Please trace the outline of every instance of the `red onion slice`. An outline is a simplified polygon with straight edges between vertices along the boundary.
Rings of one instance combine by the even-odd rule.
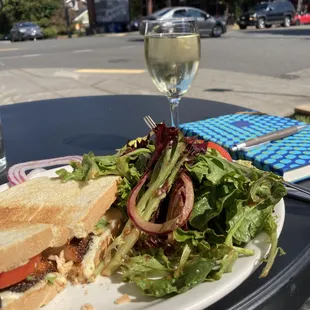
[[[62,165],[66,165],[70,163],[72,161],[77,161],[81,162],[82,160],[82,156],[75,155],[77,156],[68,156],[56,158],[41,160],[22,163],[16,164],[9,168],[8,173],[8,179],[11,184],[13,186],[21,183],[25,181],[30,177],[33,176],[33,173],[26,174],[26,171],[37,169],[44,170],[43,168],[48,167]]]
[[[184,196],[184,204],[181,196],[177,199],[178,203],[177,205],[173,202],[168,206],[176,209],[171,212],[168,211],[168,214],[172,214],[174,218],[167,220],[164,224],[159,224],[153,223],[146,221],[140,216],[136,207],[136,201],[140,190],[147,180],[149,174],[144,175],[139,182],[136,187],[132,191],[127,204],[127,210],[129,217],[135,226],[146,233],[151,234],[159,235],[163,234],[167,234],[184,225],[189,217],[194,205],[194,192],[193,185],[191,180],[185,173],[181,173],[180,178],[184,185],[181,189],[177,190],[178,193],[173,196],[178,194]]]
[[[10,186],[14,186],[20,183],[19,180],[18,181],[12,173],[8,173],[7,177],[8,177],[9,184]]]
[[[35,169],[30,171],[27,175],[27,179],[30,179],[36,175],[42,172],[44,172],[47,170],[43,168],[37,168]]]

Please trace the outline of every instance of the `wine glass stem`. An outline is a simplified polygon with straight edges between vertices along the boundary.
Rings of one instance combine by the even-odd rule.
[[[178,128],[179,126],[179,103],[181,98],[168,98],[170,104],[171,122],[171,126],[174,127]]]

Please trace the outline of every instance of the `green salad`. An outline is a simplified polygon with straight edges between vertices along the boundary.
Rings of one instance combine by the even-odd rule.
[[[95,273],[109,276],[118,271],[122,271],[123,281],[134,282],[145,295],[160,297],[172,294],[182,293],[203,282],[219,280],[224,273],[231,272],[237,259],[255,254],[244,246],[263,230],[270,236],[271,248],[260,277],[267,276],[280,249],[277,243],[277,226],[273,212],[275,206],[286,193],[281,178],[272,173],[258,170],[245,161],[233,161],[204,141],[186,137],[177,129],[160,124],[148,136],[128,143],[114,155],[106,156],[96,156],[92,153],[84,155],[82,163],[72,162],[73,171],[69,172],[64,169],[58,170],[57,174],[65,181],[71,180],[85,181],[107,175],[117,175],[122,178],[118,186],[118,196],[115,205],[123,211],[127,219],[121,234],[115,238],[107,250],[103,260]]]

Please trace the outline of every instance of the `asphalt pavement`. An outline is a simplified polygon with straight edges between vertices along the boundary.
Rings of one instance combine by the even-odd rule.
[[[19,102],[53,98],[126,93],[154,94],[158,93],[151,81],[144,62],[143,37],[136,33],[124,35],[89,37],[71,39],[35,41],[12,43],[0,42],[0,104],[10,104]],[[221,38],[205,38],[200,41],[202,54],[199,73],[187,96],[221,101],[253,108],[274,114],[285,115],[292,113],[295,106],[308,103],[310,98],[310,61],[309,63],[310,31],[309,26],[287,28],[274,28],[263,30],[249,29],[245,31],[231,30]]]

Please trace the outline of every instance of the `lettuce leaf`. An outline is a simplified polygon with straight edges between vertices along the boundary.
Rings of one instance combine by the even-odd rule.
[[[198,245],[201,241],[205,239],[205,232],[201,232],[193,230],[185,231],[183,229],[179,228],[173,232],[173,236],[176,241],[182,243],[187,242],[185,243],[189,243],[194,246],[198,246]]]
[[[123,278],[124,281],[128,281],[132,280],[137,277],[146,277],[155,272],[155,274],[159,272],[168,271],[172,271],[172,269],[159,262],[156,258],[150,255],[138,255],[140,256],[135,256],[128,258],[122,266]]]
[[[224,273],[228,273],[232,271],[234,265],[239,256],[238,252],[233,249],[231,249],[231,251],[225,255],[224,256],[221,261],[220,263],[220,267],[218,270],[211,273],[208,278],[209,282],[211,280],[217,280],[221,279],[221,278]]]
[[[201,231],[205,230],[211,224],[221,230],[224,229],[227,234],[238,221],[238,217],[242,216],[247,224],[242,224],[236,233],[235,239],[239,242],[249,242],[263,227],[266,214],[258,211],[275,205],[286,193],[280,177],[268,172],[261,171],[242,162],[229,162],[218,155],[215,151],[211,151],[197,157],[195,162],[185,165],[192,179],[196,180],[195,199],[194,207],[189,221],[192,227]],[[226,221],[226,225],[222,224]]]
[[[205,281],[206,281],[208,275],[216,264],[212,261],[201,257],[196,257],[191,260],[187,262],[184,266],[182,274],[176,278],[170,275],[157,279],[148,278],[144,277],[136,277],[132,279],[135,284],[141,289],[144,294],[150,296],[161,297],[175,293],[183,293],[195,286]]]
[[[122,179],[118,187],[118,199],[117,203],[118,207],[125,207],[131,191],[132,189],[137,183],[147,168],[147,165],[150,159],[152,150],[152,146],[148,147],[135,149],[130,148],[130,152],[126,153],[127,148],[126,147],[114,155],[102,156],[96,156],[91,152],[84,155],[81,163],[73,162],[71,164],[73,171],[69,172],[65,169],[60,169],[55,172],[64,182],[71,180],[88,182],[88,180],[107,175],[114,175],[121,176]]]
[[[285,253],[282,248],[278,248],[277,229],[277,225],[275,221],[275,217],[271,214],[270,213],[264,223],[264,230],[266,231],[270,238],[271,246],[270,252],[267,259],[267,263],[262,272],[260,276],[260,278],[266,277],[269,273],[271,268],[278,253],[280,253],[280,255],[284,255]]]

